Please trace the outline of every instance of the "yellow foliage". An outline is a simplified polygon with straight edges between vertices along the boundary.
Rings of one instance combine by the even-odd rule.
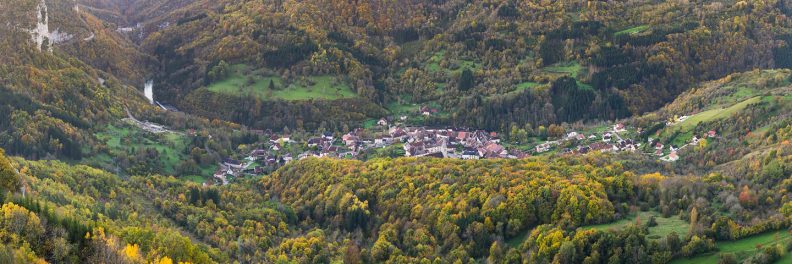
[[[135,244],[127,244],[123,250],[124,255],[130,260],[133,261],[139,261],[141,258],[140,252],[139,245]]]
[[[650,174],[645,174],[640,176],[638,183],[641,186],[655,186],[667,178],[659,173],[652,173]]]
[[[173,264],[173,260],[170,258],[166,256],[165,256],[161,258],[157,261],[157,264]]]

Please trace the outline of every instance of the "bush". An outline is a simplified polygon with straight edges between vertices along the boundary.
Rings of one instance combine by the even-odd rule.
[[[657,221],[656,223],[656,218],[655,216],[651,216],[647,222],[647,227],[653,227],[658,225]]]

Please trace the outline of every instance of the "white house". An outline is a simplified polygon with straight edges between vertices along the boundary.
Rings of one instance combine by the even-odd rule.
[[[478,159],[480,158],[478,151],[474,149],[465,149],[467,150],[463,151],[461,158],[465,160]]]
[[[550,147],[550,145],[546,144],[540,144],[535,147],[535,151],[538,153],[546,152],[549,151]]]

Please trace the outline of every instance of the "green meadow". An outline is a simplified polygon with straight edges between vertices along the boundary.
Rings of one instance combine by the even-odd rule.
[[[792,238],[789,232],[782,230],[776,231],[768,232],[734,241],[722,241],[716,243],[719,252],[715,252],[699,255],[692,258],[684,258],[673,261],[672,264],[717,264],[721,254],[726,253],[733,253],[740,261],[757,253],[758,248],[762,247],[773,246],[777,244],[786,245]],[[792,263],[792,255],[786,253],[777,263]]]
[[[631,225],[638,223],[640,219],[640,224],[645,225],[653,215],[658,225],[649,228],[648,238],[653,239],[659,239],[665,237],[673,232],[677,233],[681,237],[685,236],[689,229],[689,224],[687,221],[681,220],[678,216],[662,217],[659,212],[652,211],[640,212],[610,223],[585,226],[580,228],[586,230],[592,229],[601,230],[619,230]]]
[[[254,96],[264,100],[273,100],[278,99],[290,101],[294,101],[314,99],[321,99],[330,100],[356,97],[357,95],[350,86],[336,76],[326,75],[300,77],[296,77],[294,81],[288,83],[279,76],[269,75],[260,70],[251,70],[248,65],[239,64],[231,67],[231,73],[227,78],[213,83],[206,88],[213,92],[238,96]]]

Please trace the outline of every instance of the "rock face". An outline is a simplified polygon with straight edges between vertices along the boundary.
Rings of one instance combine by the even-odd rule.
[[[54,44],[66,42],[74,38],[75,37],[67,32],[64,32],[59,29],[55,29],[54,31],[50,31],[50,15],[48,7],[45,0],[41,0],[38,4],[35,11],[36,13],[36,26],[32,29],[28,30],[31,36],[32,41],[33,41],[38,49],[52,52]]]
[[[31,37],[36,46],[40,50],[45,50],[52,51],[51,38],[49,28],[49,16],[47,6],[45,1],[41,0],[36,9],[37,20],[36,27],[30,31]]]

